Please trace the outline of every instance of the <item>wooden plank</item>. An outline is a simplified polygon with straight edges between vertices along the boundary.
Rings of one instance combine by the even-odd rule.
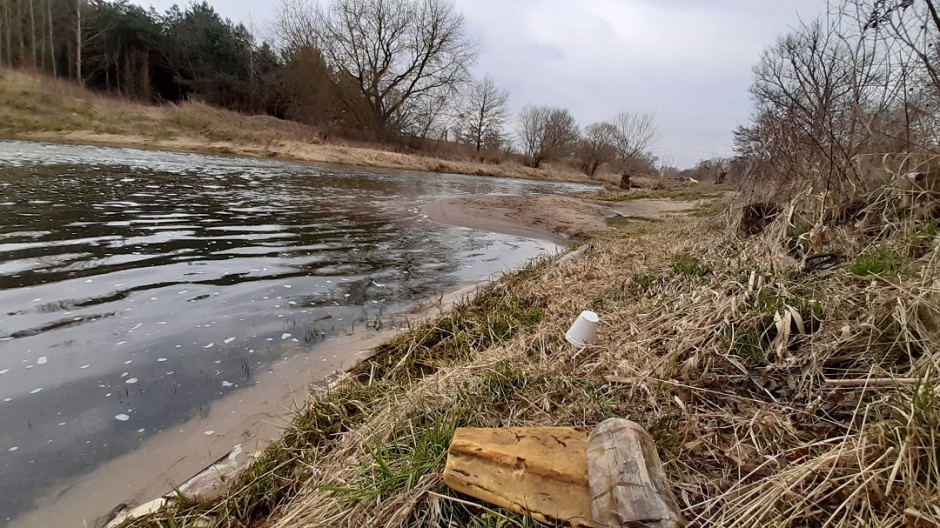
[[[591,500],[588,489],[587,434],[585,430],[573,428],[508,428],[496,429],[458,428],[449,450],[443,477],[448,486],[459,492],[501,507],[529,515],[542,522],[552,523],[563,521],[577,527],[596,527],[591,520]]]
[[[592,501],[592,516],[595,522],[601,526],[622,527],[678,528],[686,525],[669,482],[666,477],[652,438],[640,425],[625,419],[611,419],[603,422],[591,433],[588,442],[588,463],[589,485]]]

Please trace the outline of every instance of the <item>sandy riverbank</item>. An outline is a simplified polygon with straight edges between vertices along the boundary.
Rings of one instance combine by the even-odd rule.
[[[312,354],[302,353],[274,364],[264,376],[268,381],[246,388],[212,404],[208,414],[196,417],[178,427],[150,437],[136,450],[106,464],[80,479],[59,484],[41,500],[42,507],[14,520],[10,528],[25,528],[42,525],[70,526],[81,520],[92,525],[106,517],[110,510],[144,503],[166,493],[227,455],[237,446],[243,453],[237,457],[240,464],[247,464],[251,454],[263,449],[282,434],[296,410],[306,402],[308,385],[324,385],[324,373],[346,371],[370,355],[377,346],[395,336],[395,331],[343,337],[321,345]],[[593,203],[579,198],[551,196],[497,196],[440,201],[427,204],[424,212],[433,220],[445,224],[545,240],[562,246],[594,237],[611,229],[605,219],[616,216],[650,217],[690,207],[688,202],[642,200],[613,204]],[[409,320],[417,321],[438,315],[448,307],[471,294],[476,287],[451,292],[438,303],[425,303],[408,314]]]
[[[177,426],[146,438],[137,449],[101,465],[89,474],[57,483],[38,500],[36,508],[12,520],[9,528],[103,526],[112,517],[171,492],[198,475],[211,483],[197,491],[202,498],[210,498],[224,491],[224,481],[232,474],[212,475],[212,466],[234,452],[232,470],[237,471],[247,466],[253,456],[281,436],[299,408],[303,407],[310,393],[327,391],[330,381],[370,356],[375,348],[394,337],[399,331],[396,326],[378,330],[365,329],[321,343],[311,350],[297,350],[296,354],[276,362],[254,380],[254,384],[235,391],[207,407],[205,412]],[[465,301],[490,280],[476,284],[459,286],[441,296],[417,301],[409,308],[392,317],[411,326],[437,316],[458,302]]]
[[[535,169],[524,166],[512,156],[482,161],[476,152],[453,146],[418,151],[402,146],[344,141],[329,132],[304,124],[263,115],[245,115],[196,103],[154,106],[92,92],[65,81],[0,69],[0,139],[12,139],[153,149],[210,154],[268,158],[302,162],[350,165],[364,167],[556,181],[589,182],[587,176],[565,165]]]
[[[593,238],[612,229],[606,220],[617,217],[642,220],[658,219],[668,214],[681,212],[696,206],[699,202],[662,200],[635,200],[612,203],[597,202],[574,197],[554,196],[487,196],[489,197],[448,199],[429,203],[424,208],[424,213],[433,220],[443,224],[533,238],[548,240],[563,246]]]

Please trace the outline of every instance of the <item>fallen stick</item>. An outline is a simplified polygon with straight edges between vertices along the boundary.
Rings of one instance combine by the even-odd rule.
[[[900,385],[912,385],[918,383],[920,379],[914,378],[863,378],[861,379],[842,379],[838,380],[828,379],[824,379],[824,384],[831,387],[847,388],[868,387],[892,387]]]

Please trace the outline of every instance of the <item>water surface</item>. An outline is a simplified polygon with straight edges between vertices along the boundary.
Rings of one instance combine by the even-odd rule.
[[[575,192],[582,186],[450,175],[378,171],[125,149],[0,142],[0,421],[0,525],[29,508],[44,489],[135,448],[147,436],[205,413],[212,401],[252,383],[271,362],[292,354],[318,355],[316,344],[365,327],[393,324],[394,314],[408,302],[515,267],[539,254],[546,244],[520,238],[435,225],[419,212],[426,201],[465,195]]]

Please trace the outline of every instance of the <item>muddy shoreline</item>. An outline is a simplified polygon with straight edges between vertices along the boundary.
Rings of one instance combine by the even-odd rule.
[[[607,220],[613,218],[644,220],[657,219],[673,213],[679,213],[695,206],[698,202],[640,199],[621,202],[606,203],[567,196],[490,196],[439,200],[425,205],[423,211],[430,219],[441,224],[551,241],[561,247],[589,240],[610,230]]]
[[[368,357],[372,349],[395,335],[397,330],[389,330],[341,337],[316,347],[315,353],[303,353],[275,363],[264,376],[277,378],[278,383],[260,383],[236,392],[212,404],[208,415],[195,418],[143,441],[138,449],[109,462],[82,478],[56,486],[43,497],[38,508],[12,520],[10,528],[26,528],[43,525],[68,526],[82,522],[90,526],[101,525],[111,511],[126,511],[161,496],[195,476],[236,449],[238,463],[247,463],[251,455],[279,437],[295,410],[304,404],[310,386],[324,388],[330,380]],[[605,218],[633,213],[653,214],[666,213],[688,207],[689,203],[669,205],[643,202],[620,204],[612,207],[571,197],[545,196],[497,196],[481,198],[446,199],[426,204],[423,211],[431,220],[443,224],[537,239],[562,247],[596,236],[609,229]],[[432,317],[455,303],[473,295],[487,280],[449,292],[439,300],[419,302],[404,314],[407,320],[414,322]],[[90,497],[107,497],[110,502],[106,506]],[[169,460],[175,461],[168,467],[164,463]]]
[[[104,526],[109,518],[171,492],[234,451],[240,452],[234,458],[238,467],[243,467],[252,456],[280,437],[296,410],[305,403],[311,391],[326,390],[331,381],[369,357],[373,349],[396,335],[400,330],[395,327],[378,331],[363,330],[322,343],[313,349],[273,363],[256,384],[234,392],[210,405],[208,415],[195,417],[177,426],[146,438],[136,449],[104,464],[84,476],[56,484],[38,499],[36,508],[10,520],[9,528],[29,528],[41,526]],[[487,279],[475,284],[463,284],[440,296],[416,301],[395,317],[411,324],[433,317],[457,303],[469,298],[492,280]],[[224,484],[214,481],[215,491],[220,491]]]

